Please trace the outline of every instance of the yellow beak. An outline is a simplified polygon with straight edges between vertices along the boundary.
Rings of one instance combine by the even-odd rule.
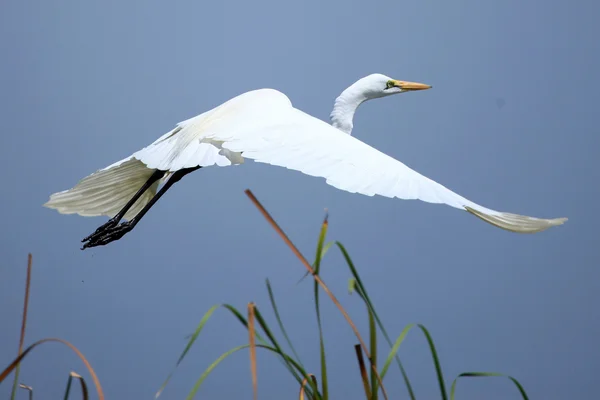
[[[424,90],[429,89],[433,86],[425,84],[415,82],[401,81],[398,80],[394,81],[396,87],[400,88],[403,90],[407,91]]]

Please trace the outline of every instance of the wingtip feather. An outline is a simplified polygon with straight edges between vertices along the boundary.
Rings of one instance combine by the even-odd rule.
[[[561,225],[568,221],[568,218],[543,219],[515,214],[507,213],[499,213],[495,215],[488,214],[465,205],[465,210],[485,221],[495,226],[512,232],[521,233],[535,233],[543,231],[552,227]]]

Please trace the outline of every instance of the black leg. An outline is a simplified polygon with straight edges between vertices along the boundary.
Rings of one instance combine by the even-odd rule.
[[[151,176],[138,191],[118,213],[112,218],[104,224],[98,228],[97,228],[95,232],[81,240],[83,242],[89,241],[99,236],[108,229],[115,227],[123,217],[126,213],[150,186],[160,179],[165,175],[166,171],[156,170]]]
[[[82,248],[82,250],[89,247],[93,247],[105,245],[113,241],[118,240],[133,229],[137,224],[159,199],[173,185],[180,180],[186,175],[202,167],[198,166],[196,166],[198,167],[186,168],[175,172],[157,193],[135,217],[131,220],[109,228],[102,232],[98,235],[91,238]]]

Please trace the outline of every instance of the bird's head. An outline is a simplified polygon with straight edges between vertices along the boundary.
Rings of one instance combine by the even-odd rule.
[[[421,83],[397,80],[384,75],[375,73],[360,79],[346,89],[336,98],[333,110],[330,115],[333,126],[351,135],[353,124],[353,116],[358,107],[364,102],[373,99],[385,97],[390,95],[428,89],[432,86]]]
[[[382,74],[371,74],[359,80],[353,85],[360,89],[368,98],[375,98],[413,91],[430,89],[432,86],[426,84],[393,79]]]

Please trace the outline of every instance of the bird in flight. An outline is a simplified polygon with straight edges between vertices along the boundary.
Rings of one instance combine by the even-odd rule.
[[[242,164],[247,159],[295,170],[313,176],[325,178],[327,184],[342,190],[369,196],[377,195],[402,199],[417,199],[431,203],[440,203],[468,212],[497,227],[520,233],[536,233],[564,223],[567,218],[543,219],[497,211],[478,205],[408,167],[404,164],[352,136],[353,118],[358,107],[365,101],[403,93],[430,89],[430,85],[420,83],[396,80],[381,74],[372,74],[356,81],[336,98],[331,116],[331,124],[316,118],[294,107],[286,95],[274,89],[262,89],[250,91],[235,97],[216,107],[190,119],[180,122],[171,130],[146,147],[119,161],[84,178],[71,189],[52,194],[45,206],[64,214],[78,214],[82,216],[109,216],[109,220],[84,239],[82,249],[105,245],[119,239],[132,230],[167,190],[189,173],[208,166],[226,166]]]

